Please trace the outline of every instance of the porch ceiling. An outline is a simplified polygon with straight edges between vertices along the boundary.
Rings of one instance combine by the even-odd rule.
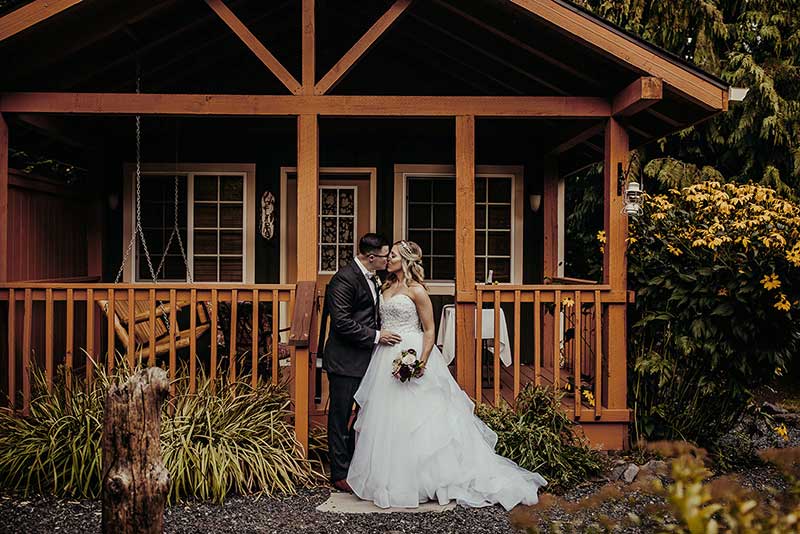
[[[583,40],[528,9],[524,0],[472,0],[468,5],[454,0],[417,0],[343,80],[330,91],[335,95],[535,96],[595,96],[610,99],[636,79],[648,73]],[[141,67],[141,85],[143,93],[236,94],[290,94],[205,3],[194,0],[128,0],[124,3],[86,0],[0,43],[0,86],[5,91],[135,92],[136,58]],[[359,37],[392,5],[393,1],[353,2],[349,0],[316,0],[317,37],[316,80],[321,79]],[[275,1],[266,6],[259,0],[228,0],[226,4],[297,80],[301,78],[300,0]],[[665,83],[663,99],[647,109],[624,120],[630,132],[632,148],[707,118],[720,110],[711,110]],[[541,119],[536,126],[546,135],[532,137],[546,143],[537,150],[554,150],[573,167],[599,160],[603,131],[591,131],[595,123],[577,120],[557,121]],[[722,83],[650,46],[633,43],[647,53],[655,53],[692,75],[723,87]],[[574,9],[576,20],[589,16],[560,0],[555,0],[552,8]]]

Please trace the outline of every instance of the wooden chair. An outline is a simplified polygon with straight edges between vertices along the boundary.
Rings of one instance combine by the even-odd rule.
[[[144,353],[149,352],[150,332],[150,315],[149,302],[135,301],[134,306],[134,315],[132,319],[134,323],[134,343],[137,351]],[[109,319],[114,321],[114,329],[117,337],[123,345],[127,346],[129,341],[128,332],[129,319],[127,302],[123,303],[117,303],[113,311],[109,308],[107,300],[97,300],[98,304]],[[155,329],[155,354],[159,355],[168,352],[170,348],[170,337],[168,327],[164,320],[164,315],[169,316],[171,309],[169,304],[156,305],[154,325]],[[210,318],[203,303],[198,302],[196,308],[197,319],[194,337],[197,338],[210,329]],[[186,328],[175,333],[175,344],[176,350],[189,347],[193,333],[190,328]],[[178,311],[191,304],[185,301],[180,301],[175,304]]]

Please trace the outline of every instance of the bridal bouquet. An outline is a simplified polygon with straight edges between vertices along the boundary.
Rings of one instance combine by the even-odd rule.
[[[421,361],[417,357],[417,352],[413,349],[402,350],[400,355],[393,361],[392,374],[394,377],[402,382],[404,382],[412,378],[418,378],[422,376],[424,372],[424,367]]]

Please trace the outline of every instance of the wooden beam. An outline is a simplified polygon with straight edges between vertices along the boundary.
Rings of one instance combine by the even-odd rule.
[[[0,282],[4,282],[8,280],[8,240],[9,216],[8,212],[9,206],[9,176],[8,167],[9,149],[9,133],[7,124],[1,113],[0,115]],[[14,336],[15,332],[9,332],[8,336]]]
[[[299,115],[297,122],[298,145],[297,192],[297,248],[296,266],[297,280],[302,281],[316,280],[318,269],[317,253],[318,229],[317,219],[318,211],[319,159],[319,142],[318,117],[314,115]]]
[[[84,93],[0,93],[0,112],[13,112],[120,115],[272,116],[322,115],[327,116],[384,116],[449,117],[461,115],[471,115],[483,117],[517,117],[608,118],[612,109],[607,99],[596,97],[525,96],[496,97],[492,96],[322,96],[186,94]]]
[[[15,10],[0,18],[0,42],[5,40],[43,21],[80,3],[82,0],[35,0]]]
[[[476,391],[476,362],[475,319],[476,315],[475,260],[475,116],[457,116],[455,125],[456,143],[456,225],[457,229],[455,246],[456,260],[456,355],[456,379],[467,393]]]
[[[640,77],[629,85],[615,96],[612,103],[612,115],[619,117],[630,116],[634,115],[660,101],[663,96],[663,85],[661,79],[652,77]]]
[[[320,95],[325,94],[337,84],[375,44],[378,40],[406,11],[411,4],[413,0],[397,0],[372,26],[328,72],[315,86],[315,94]]]
[[[604,132],[606,124],[600,123],[586,129],[569,139],[561,143],[549,152],[550,155],[559,155],[582,143],[585,143],[589,139]],[[599,148],[592,144],[589,144],[595,148]],[[598,151],[602,153],[602,149]]]
[[[302,90],[302,94],[307,95],[313,95],[316,78],[316,58],[315,45],[316,39],[315,16],[315,0],[302,0]]]
[[[683,96],[708,110],[720,111],[724,109],[728,96],[728,89],[721,87],[710,79],[680,64],[657,53],[637,40],[604,24],[599,20],[560,0],[510,0],[515,4],[564,33],[574,37],[580,42],[613,59],[619,63],[662,79],[668,85]]]
[[[582,71],[564,63],[518,39],[501,31],[493,26],[441,0],[433,0],[436,4],[452,12],[458,16],[499,37],[509,43],[552,65],[568,74],[572,77],[581,80],[592,85],[596,88],[603,88],[602,84]]]
[[[220,0],[205,0],[208,5],[237,36],[280,81],[286,86],[288,90],[294,94],[299,94],[301,90],[300,84],[295,79],[283,66],[252,33],[230,9]]]

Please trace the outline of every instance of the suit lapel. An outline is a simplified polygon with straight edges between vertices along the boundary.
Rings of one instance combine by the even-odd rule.
[[[366,278],[358,266],[353,263],[359,259],[354,259],[354,261],[351,265],[351,269],[355,274],[362,288],[366,293],[372,303],[373,313],[377,321],[377,299],[372,299],[372,292],[369,286],[370,283]]]

